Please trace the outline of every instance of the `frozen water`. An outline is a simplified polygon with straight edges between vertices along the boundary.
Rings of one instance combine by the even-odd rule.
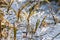
[[[35,38],[35,37],[33,37],[34,40],[40,40],[41,38],[42,40],[52,40],[53,39],[53,40],[60,40],[60,34],[59,34],[60,33],[60,23],[57,23],[56,25],[49,25],[47,27],[42,27],[42,28],[40,28],[38,27],[37,31],[36,31],[35,36],[39,36]],[[39,8],[39,11],[36,11],[36,14],[34,14],[33,16],[30,17],[30,19],[29,19],[30,21],[29,22],[32,28],[35,28],[36,26],[37,19],[40,19],[41,22],[43,20],[44,16],[47,16],[47,18],[45,20],[47,23],[54,23],[54,21],[51,14],[50,14],[51,12],[49,11],[49,6],[51,6],[48,4],[41,5],[41,7]],[[27,23],[27,21],[23,13],[20,15],[23,16],[22,21],[20,21],[20,23],[16,24],[18,28],[16,36],[17,36],[17,40],[26,40],[26,38],[23,38],[23,32],[26,32],[26,27],[28,23]],[[4,10],[4,12],[6,13],[5,15],[5,17],[7,20],[10,21],[10,23],[15,23],[17,19],[16,15],[15,15],[15,13],[13,12],[13,10],[9,10],[9,12],[8,13],[6,13],[6,10],[4,8],[2,10]],[[57,11],[58,7],[57,4],[55,4],[55,1],[54,4],[52,4],[53,2],[51,4],[55,13],[54,16],[60,20],[59,16],[60,17],[60,10]],[[20,4],[17,3],[18,1],[13,3],[12,6],[11,6],[15,11],[18,11],[19,7],[20,7]],[[32,4],[30,4],[21,11],[25,12],[25,13],[29,13],[29,9],[32,6]],[[30,37],[32,35],[28,34],[28,37]],[[13,36],[13,33],[11,33],[11,36]],[[58,33],[59,35],[57,35]],[[21,3],[21,4],[23,4]],[[9,15],[9,14],[11,14]],[[34,4],[34,3],[33,3]],[[11,31],[10,31],[11,32]],[[9,33],[10,34],[10,33]],[[34,36],[34,35],[33,35]],[[57,36],[56,35],[57,35]],[[27,39],[28,40],[28,39]]]

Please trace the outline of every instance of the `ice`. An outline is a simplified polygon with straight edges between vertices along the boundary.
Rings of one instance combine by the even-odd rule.
[[[60,10],[57,10],[58,9],[58,5],[57,4],[55,4],[55,2],[51,2],[51,5],[48,4],[44,4],[40,6],[40,8],[37,11],[35,10],[36,14],[35,14],[30,17],[29,21],[30,20],[29,23],[31,28],[35,28],[36,26],[37,19],[40,19],[40,24],[44,17],[44,16],[47,16],[45,20],[48,23],[53,23],[49,25],[49,24],[48,24],[48,26],[44,27],[42,26],[41,28],[38,27],[36,33],[33,35],[33,37],[32,37],[34,40],[41,40],[42,39],[42,40],[52,40],[53,39],[53,40],[60,40],[60,23],[54,24],[54,21],[52,16],[50,10],[49,10],[49,6],[51,6],[52,5],[52,7],[54,11],[54,17],[56,17],[58,20],[60,20]],[[34,5],[35,3],[30,4],[27,6],[21,11],[24,12],[24,13],[21,13],[22,18],[21,19],[19,23],[16,23],[16,26],[17,26],[18,30],[17,30],[17,34],[16,34],[17,40],[26,40],[26,39],[29,40],[28,38],[31,38],[32,34],[29,33],[27,34],[27,38],[23,38],[23,34],[25,34],[23,32],[26,32],[26,29],[27,29],[26,27],[27,27],[27,25],[28,23],[26,17],[24,16],[24,13],[28,13],[29,14],[29,8]],[[14,12],[13,12],[13,10],[9,10],[9,12],[8,13],[6,13],[6,10],[4,8],[2,9],[5,13],[4,15],[5,15],[4,18],[6,18],[9,22],[12,23],[12,24],[15,23],[17,21],[17,18]],[[23,2],[22,3],[18,3],[20,0],[18,1],[17,2],[15,1],[12,5],[11,7],[16,11],[18,11],[19,7],[21,7],[21,5],[25,4]],[[12,36],[12,39],[14,35],[13,35],[14,34],[12,30],[9,31],[9,35]],[[54,3],[52,4],[52,3]],[[20,4],[22,4],[20,5]],[[22,1],[22,0],[21,0]],[[11,34],[10,34],[11,33]],[[58,35],[59,34],[59,35]]]

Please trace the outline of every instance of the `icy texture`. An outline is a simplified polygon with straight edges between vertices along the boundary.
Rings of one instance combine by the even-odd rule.
[[[55,24],[57,25],[52,24],[45,27],[39,28],[39,26],[36,32],[33,36],[33,39],[36,40],[60,40],[60,23]],[[37,20],[37,19],[41,19],[39,20],[42,21],[45,15],[46,16],[47,14],[47,18],[44,20],[48,23],[54,23],[54,21],[51,14],[50,15],[51,11],[50,13],[49,8],[50,5],[48,4],[44,4],[46,5],[41,5],[41,7],[40,7],[38,12],[37,10],[35,15],[34,13],[33,17],[32,15],[29,20],[31,20],[29,22],[32,28],[35,28]],[[23,32],[26,32],[26,28],[27,24],[28,24],[26,19],[23,13],[21,15],[23,16],[22,21],[21,20],[19,24],[17,24],[17,26],[18,28],[16,36],[17,36],[17,40],[30,40],[27,38],[23,38]],[[12,11],[14,10],[9,10],[9,12],[7,14],[5,9],[4,8],[5,16],[5,18],[9,21],[11,22],[9,23],[13,23],[12,24],[16,22],[17,18],[14,12]],[[57,17],[60,21],[60,10],[58,11],[57,12],[58,7],[57,4],[53,4],[51,3],[53,9],[55,13],[54,16],[56,16],[56,19]],[[15,2],[14,2],[11,7],[16,11],[19,9],[20,5],[21,4],[22,5],[24,3],[22,3],[18,4],[20,3],[16,3],[19,1]],[[24,9],[21,11],[26,12],[29,14],[29,8],[33,5],[31,4],[29,5]],[[10,36],[13,35],[13,33],[10,34],[9,32]],[[30,34],[27,36],[32,36]],[[11,32],[11,31],[10,30],[10,32]],[[14,36],[12,36],[12,37],[13,37]],[[36,38],[36,36],[37,36],[37,37]],[[12,38],[12,40],[13,40],[13,39]]]

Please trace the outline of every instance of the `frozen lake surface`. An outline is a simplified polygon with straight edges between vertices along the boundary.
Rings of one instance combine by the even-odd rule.
[[[47,16],[47,18],[45,20],[48,23],[52,23],[51,24],[45,27],[40,28],[38,27],[37,31],[36,32],[33,36],[33,37],[32,37],[33,39],[32,40],[60,40],[60,23],[54,24],[54,21],[49,8],[50,5],[49,4],[44,4],[44,5],[42,5],[39,7],[38,11],[35,11],[36,14],[33,15],[33,16],[31,16],[31,18],[29,19],[30,21],[29,22],[32,28],[35,28],[36,25],[37,19],[40,19],[41,22],[43,20],[44,16]],[[23,16],[22,21],[20,21],[20,23],[17,24],[18,26],[17,27],[18,27],[17,34],[16,34],[17,40],[29,40],[28,38],[23,38],[24,33],[23,32],[26,32],[26,27],[28,23],[27,23],[27,21],[25,17],[24,14],[21,14]],[[9,10],[9,14],[8,13],[6,13],[6,9],[4,7],[3,9],[5,13],[5,17],[9,22],[12,23],[12,24],[16,22],[17,18],[14,12],[13,12],[13,10]],[[60,10],[57,11],[57,10],[60,6],[57,5],[57,4],[55,5],[55,4],[51,4],[51,5],[55,13],[54,13],[54,15],[58,20],[60,20],[59,16],[60,17]],[[14,2],[11,7],[15,10],[16,10],[17,12],[20,6],[24,3],[17,3],[17,2]],[[22,10],[23,12],[27,12],[29,14],[29,11],[28,8],[30,8],[30,6],[33,6],[31,4],[27,6],[25,9]],[[12,35],[13,35],[13,32],[11,31],[12,32],[10,36],[12,36],[12,38],[14,37]],[[27,36],[30,37],[30,35]],[[10,16],[9,14],[11,14]],[[20,4],[21,4],[21,5]],[[22,26],[22,27],[21,27]],[[12,40],[13,40],[13,39]]]

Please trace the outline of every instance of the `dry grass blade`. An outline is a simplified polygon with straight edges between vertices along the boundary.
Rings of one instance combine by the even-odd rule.
[[[12,4],[14,1],[15,0],[10,0],[10,2],[8,6],[7,12],[8,14],[9,9],[10,9]]]
[[[48,3],[51,3],[47,0],[44,0]]]
[[[15,11],[11,6],[10,9],[12,9],[16,16],[17,18],[18,13],[19,12]]]
[[[35,14],[33,10],[28,16],[27,19],[28,21],[30,17],[34,14]]]
[[[4,16],[3,13],[0,13],[0,19],[3,20],[7,21],[11,27],[11,24],[9,22],[9,20],[8,22],[5,18],[4,20]],[[16,29],[17,28],[13,27],[14,31],[14,40],[16,40]],[[0,12],[2,12],[1,10]]]
[[[23,10],[29,3],[28,1],[27,3],[20,7],[23,7],[19,10]]]
[[[39,27],[40,29],[41,27],[42,26],[46,26],[47,24],[45,21],[45,20],[47,16],[45,16],[42,21]]]
[[[13,26],[8,20],[4,18],[4,11],[3,13],[0,9],[0,19],[5,21],[9,23],[10,27],[14,27]]]
[[[4,1],[0,1],[0,5],[1,9],[3,7],[9,7],[7,6],[8,4],[7,2],[6,4],[7,0],[6,2],[3,0]]]
[[[0,0],[0,4],[3,4],[8,5],[8,2],[5,0],[1,1],[3,0]]]
[[[4,13],[3,15],[3,13],[0,9],[0,19],[3,20]]]
[[[39,4],[37,3],[34,5],[32,5],[34,6],[29,9],[30,12],[27,19],[28,21],[30,17],[34,14],[35,14],[34,11],[35,7]]]
[[[26,4],[22,6],[22,8],[18,10],[18,14],[17,15],[19,21],[20,14],[23,9],[30,3],[28,1]]]
[[[6,1],[8,0],[4,0],[4,2],[8,5],[10,4]]]
[[[4,19],[1,13],[0,14],[0,19],[3,20]]]
[[[14,29],[13,27],[14,31],[14,40],[16,40],[16,33],[17,29],[15,27],[15,23],[14,25]]]
[[[29,17],[33,15],[31,14],[34,14],[34,11],[32,11],[32,12],[29,16],[28,14],[27,21],[28,21],[27,30],[29,31],[30,28],[29,23]]]
[[[4,7],[8,7],[8,5],[2,5],[4,4],[0,5],[0,8]]]
[[[28,32],[27,30],[28,33],[30,27],[29,24],[29,19],[34,13],[35,15],[34,10],[34,9],[38,3],[34,4],[36,5],[32,5],[34,6],[29,9],[30,12],[27,18],[28,23],[27,28]]]
[[[26,12],[21,11],[24,15],[27,20],[28,17],[28,13]]]
[[[35,33],[39,25],[40,21],[40,19],[38,19],[36,23],[36,26],[34,30],[33,29],[33,33]]]
[[[24,14],[27,20],[28,17],[28,14],[26,13],[24,13]]]
[[[1,13],[3,11],[0,11],[0,18],[2,20],[8,21],[6,19],[4,19],[4,17],[3,13]],[[14,26],[14,40],[16,40],[16,28]],[[12,24],[9,23],[10,22],[8,22],[10,26]]]
[[[37,2],[36,4],[32,6],[29,10],[31,13],[32,9],[33,11],[34,9],[38,4]]]
[[[20,16],[21,11],[19,8],[17,16],[18,17],[18,21]]]
[[[10,0],[10,5],[13,5],[11,4],[15,1],[14,0]]]

